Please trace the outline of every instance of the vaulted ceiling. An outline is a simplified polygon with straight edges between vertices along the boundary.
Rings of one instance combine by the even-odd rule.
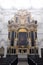
[[[23,9],[34,8],[38,9],[39,8],[43,8],[43,0],[0,0],[0,7],[7,9],[14,7],[12,8]]]

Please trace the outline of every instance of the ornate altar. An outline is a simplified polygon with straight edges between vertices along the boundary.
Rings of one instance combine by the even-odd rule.
[[[38,49],[36,45],[37,37],[37,20],[32,19],[31,13],[26,10],[19,10],[19,11],[15,13],[14,17],[10,20],[8,22],[8,40],[10,40],[10,47],[8,49],[8,53],[13,54],[19,54],[24,53],[25,54],[38,53]]]

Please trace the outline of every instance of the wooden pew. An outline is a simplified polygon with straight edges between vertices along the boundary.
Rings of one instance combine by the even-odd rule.
[[[7,57],[5,58],[0,58],[0,65],[17,65],[18,61],[18,56],[16,55],[7,55]]]

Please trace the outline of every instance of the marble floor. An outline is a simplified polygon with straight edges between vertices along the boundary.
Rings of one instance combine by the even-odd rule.
[[[28,65],[28,62],[26,61],[22,61],[18,62],[18,65]]]

